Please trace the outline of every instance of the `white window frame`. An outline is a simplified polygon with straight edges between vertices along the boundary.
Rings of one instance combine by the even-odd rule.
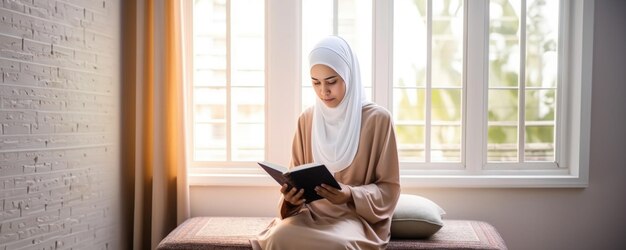
[[[467,109],[463,123],[465,127],[463,143],[470,141],[480,141],[483,147],[464,147],[464,168],[438,170],[427,164],[401,164],[401,186],[406,187],[584,187],[588,186],[592,68],[593,27],[594,0],[563,1],[569,17],[562,17],[560,24],[569,26],[562,30],[561,41],[570,41],[559,45],[564,54],[558,59],[561,63],[559,81],[568,83],[559,86],[559,111],[557,124],[562,124],[556,143],[561,145],[561,151],[555,156],[560,165],[552,167],[538,167],[531,170],[522,170],[520,164],[507,164],[486,163],[486,140],[486,88],[466,88],[464,95],[471,95],[479,98],[464,98]],[[301,35],[300,24],[301,10],[300,1],[265,0],[266,8],[266,82],[265,91],[266,123],[265,160],[285,164],[290,162],[292,137],[301,108]],[[373,77],[373,98],[376,103],[390,110],[393,106],[392,97],[393,47],[393,1],[373,0]],[[271,186],[276,184],[253,163],[227,163],[219,167],[205,167],[188,160],[189,181],[191,185],[207,186]],[[469,59],[480,55],[487,57],[488,46],[486,42],[488,29],[487,23],[482,20],[488,12],[489,0],[471,0],[472,4],[466,7],[466,25],[485,35],[466,40],[466,55]],[[191,40],[191,1],[183,1],[184,21],[185,66],[189,67],[193,61],[190,56]],[[486,83],[488,65],[486,59],[484,65],[473,63],[465,66],[465,83],[480,82]],[[191,136],[191,124],[187,121],[187,138]],[[191,79],[191,70],[186,70],[186,79]],[[187,139],[187,149],[191,151],[192,146]],[[535,163],[522,163],[528,165]]]

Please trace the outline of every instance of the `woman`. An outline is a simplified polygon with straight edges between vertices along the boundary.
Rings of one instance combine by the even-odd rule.
[[[324,185],[317,187],[316,192],[324,198],[307,204],[302,197],[303,190],[281,188],[280,219],[275,220],[253,243],[254,249],[384,249],[389,240],[391,217],[400,194],[398,160],[395,137],[391,117],[388,111],[383,108],[365,100],[364,90],[361,83],[358,61],[346,41],[339,37],[331,36],[320,41],[309,54],[311,79],[317,97],[315,105],[304,111],[299,117],[297,131],[294,138],[291,167],[313,162],[325,164],[341,185],[341,190]]]

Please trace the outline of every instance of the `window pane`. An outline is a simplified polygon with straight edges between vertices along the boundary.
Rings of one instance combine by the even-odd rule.
[[[425,138],[425,130],[423,125],[404,125],[396,124],[395,129],[398,144],[399,156],[400,161],[407,162],[425,162],[425,148],[424,144]]]
[[[511,125],[513,126],[488,126],[488,148],[487,157],[489,162],[518,162],[517,155],[518,142],[517,139],[517,126]]]
[[[226,110],[225,105],[221,104],[215,104],[211,105],[205,104],[198,104],[194,106],[194,121],[202,123],[211,122],[225,122],[226,114]]]
[[[253,38],[245,38],[233,39],[232,51],[232,65],[231,80],[233,86],[264,86],[264,46],[262,37],[257,37]]]
[[[556,110],[556,95],[558,63],[559,1],[531,0],[524,1],[518,0],[490,0],[490,6],[489,89],[489,142],[502,140],[496,137],[504,134],[511,133],[512,129],[507,130],[499,129],[497,125],[517,125],[518,118],[524,126],[524,139],[523,143],[524,153],[523,161],[553,161],[555,153],[554,139],[556,124],[555,116]],[[510,155],[504,156],[494,152],[501,149],[508,147],[501,144],[496,149],[493,142],[490,146],[489,161],[519,161],[512,158],[506,159]],[[523,67],[525,88],[520,90],[519,83],[520,62],[524,63]],[[521,94],[524,98],[524,103],[521,108],[517,103]],[[525,33],[521,33],[521,23],[525,23]],[[525,51],[524,58],[520,57],[522,47]],[[525,115],[519,118],[520,111]],[[522,137],[521,132],[516,138]],[[521,16],[524,9],[525,16]]]
[[[260,87],[258,88],[251,88],[233,88],[231,93],[232,99],[232,105],[231,110],[233,123],[264,123],[264,104],[265,100],[264,89]],[[262,130],[257,132],[265,133]]]
[[[433,7],[432,34],[432,86],[462,86],[463,72],[463,35],[464,19],[463,15],[464,11],[462,0],[447,0],[443,1],[432,1]]]
[[[193,74],[193,78],[196,83],[195,86],[226,86],[226,66],[222,67],[205,68],[193,67],[196,68]],[[203,64],[208,65],[209,61],[205,62],[198,62],[194,65],[201,65]]]
[[[393,41],[393,82],[394,86],[426,86],[427,60],[427,16],[426,0],[394,0],[394,17],[393,26],[394,24]]]
[[[231,76],[232,77],[231,84],[234,86],[264,86],[264,63],[265,59],[264,55],[265,51],[264,38],[264,11],[258,11],[263,9],[263,1],[253,0],[231,0],[231,65],[232,69]]]
[[[227,74],[227,52],[226,35],[227,31],[226,8],[226,1],[194,1],[193,36],[193,86],[194,121],[193,130],[193,161],[226,161],[226,127],[226,98]],[[204,87],[206,86],[217,86],[215,87]]]
[[[200,87],[196,87],[193,92],[194,96],[194,103],[199,104],[221,104],[226,103],[226,88],[214,88]]]
[[[425,121],[425,89],[394,89],[394,102],[393,111],[394,119],[400,121]]]
[[[226,160],[226,150],[224,149],[213,150],[207,149],[200,149],[196,148],[194,151],[194,161],[222,161]]]
[[[555,121],[555,107],[556,103],[555,90],[526,90],[525,101],[525,117],[526,121]]]
[[[224,88],[210,88],[198,87],[194,89],[193,95],[194,105],[194,122],[213,122],[217,121],[221,122],[225,122],[226,116],[226,97],[225,99],[226,92]]]
[[[518,90],[489,90],[488,99],[488,121],[518,121]]]
[[[420,149],[418,157],[422,161],[427,158],[425,154],[430,154],[429,159],[433,162],[461,162],[461,123],[463,115],[462,98],[463,94],[464,42],[464,0],[446,0],[436,1],[416,0],[394,1],[394,26],[393,105],[394,119],[400,123],[417,123],[426,126],[430,126],[430,141],[420,141]],[[430,148],[429,153],[421,150],[422,144],[426,148]],[[429,16],[433,18],[429,27]],[[426,107],[430,107],[430,112],[426,112]],[[431,84],[426,84],[430,78]],[[405,160],[412,160],[408,156]],[[432,9],[432,13],[427,12]]]
[[[554,161],[554,154],[555,150],[554,137],[555,137],[554,130],[554,126],[547,125],[549,126],[526,126],[525,134],[526,138],[525,151],[525,161]]]
[[[210,85],[226,86],[226,47],[226,6],[225,1],[209,1],[196,1],[194,5],[193,25],[194,39],[193,37],[194,65],[194,78],[193,82],[195,86]]]
[[[431,133],[431,162],[461,162],[461,126],[432,126]]]
[[[211,158],[210,161],[221,161],[226,160],[226,124],[195,124],[194,127],[194,160],[199,161],[200,159],[204,159],[211,157],[224,156],[217,158]],[[209,155],[202,154],[204,153],[209,154]]]
[[[265,10],[264,1],[248,0],[194,0],[193,51],[194,68],[193,81],[193,160],[214,162],[223,161],[256,161],[264,159],[265,123],[265,38]]]
[[[526,90],[526,106],[525,111],[526,117],[525,124],[526,128],[525,133],[525,161],[554,161],[555,143],[554,145],[555,135],[555,90]]]
[[[233,126],[232,130],[237,132],[233,133],[232,156],[234,161],[257,161],[260,159],[264,159],[264,153],[265,133],[263,124],[238,124]]]
[[[462,118],[462,111],[461,107],[462,99],[462,90],[458,89],[433,89],[431,93],[431,109],[432,121],[456,121],[460,122]]]
[[[559,23],[558,21],[559,15],[554,13],[559,13],[559,1],[553,0],[527,0],[526,38],[526,82],[527,86],[540,87],[556,87],[558,67],[558,35]]]
[[[520,53],[520,45],[519,41],[520,33],[520,16],[521,12],[520,7],[520,0],[490,0],[489,56],[489,87],[504,86],[518,86],[519,79]]]
[[[201,123],[195,125],[196,133],[198,140],[195,140],[195,146],[199,148],[221,149],[225,148],[226,142],[226,128],[225,124],[199,124]]]

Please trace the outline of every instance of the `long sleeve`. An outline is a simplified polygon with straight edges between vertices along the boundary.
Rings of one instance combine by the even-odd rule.
[[[339,178],[351,187],[354,203],[354,208],[357,214],[366,220],[369,224],[384,223],[389,223],[400,193],[399,174],[399,163],[394,130],[390,115],[386,112],[381,112],[378,110],[364,121],[362,131],[362,141],[359,145],[369,153],[369,158],[364,159],[355,157],[352,165],[368,165],[364,172],[362,168],[349,168],[346,172],[341,172]]]

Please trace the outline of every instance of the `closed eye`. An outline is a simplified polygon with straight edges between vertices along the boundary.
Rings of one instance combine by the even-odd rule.
[[[333,83],[337,81],[336,80],[337,76],[335,75],[331,76],[330,76],[323,79],[325,81],[329,83]],[[318,83],[321,81],[316,78],[312,77],[311,76],[311,80],[314,82],[318,82]]]

